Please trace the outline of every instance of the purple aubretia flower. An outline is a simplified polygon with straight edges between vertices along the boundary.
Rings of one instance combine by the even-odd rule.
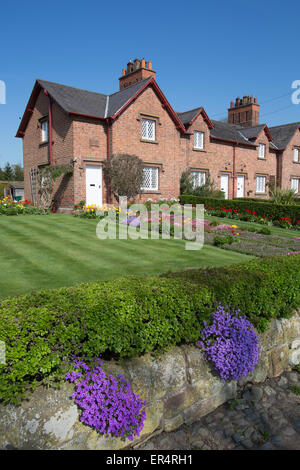
[[[216,369],[220,374],[222,380],[232,379],[237,380],[242,376],[246,376],[253,370],[259,359],[259,352],[258,339],[252,324],[247,320],[245,316],[239,316],[239,310],[232,314],[219,305],[216,312],[212,314],[213,321],[210,327],[205,323],[201,338],[198,343],[203,349],[208,360],[213,362]]]
[[[79,372],[72,372],[67,374],[66,379],[71,382],[76,382],[75,391],[72,396],[75,402],[82,410],[81,421],[87,425],[93,427],[101,433],[111,434],[116,437],[128,438],[129,440],[133,440],[134,436],[139,436],[144,424],[146,417],[146,413],[144,409],[146,402],[132,392],[130,383],[126,381],[124,377],[120,375],[118,379],[110,375],[106,375],[102,368],[102,363],[98,357],[95,361],[95,365],[92,369],[83,361],[75,357],[74,364],[74,368]],[[77,380],[81,377],[80,381]]]

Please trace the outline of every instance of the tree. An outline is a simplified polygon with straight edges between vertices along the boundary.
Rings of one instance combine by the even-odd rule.
[[[24,181],[24,171],[21,165],[20,164],[17,164],[13,165],[13,173],[14,173],[13,177],[15,181]]]
[[[4,178],[3,179],[8,181],[12,181],[14,176],[13,168],[12,167],[8,161],[4,168],[3,173]]]
[[[118,201],[120,197],[126,196],[128,200],[133,199],[140,193],[143,182],[143,163],[141,159],[134,155],[124,154],[113,155],[109,161],[106,161],[104,168],[104,173],[106,181],[107,187],[109,187]]]

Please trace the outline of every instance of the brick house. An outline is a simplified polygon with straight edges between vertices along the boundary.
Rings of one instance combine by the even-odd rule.
[[[267,182],[272,181],[284,188],[294,187],[299,194],[300,164],[300,122],[271,128],[259,122],[259,106],[256,99],[246,96],[231,103],[228,113],[228,122],[210,120],[202,106],[185,112],[175,112],[156,82],[152,63],[137,59],[129,63],[119,79],[120,90],[110,96],[37,79],[16,135],[23,139],[25,198],[37,203],[36,176],[39,168],[49,165],[73,165],[73,175],[65,175],[56,180],[53,189],[57,210],[66,211],[81,200],[99,205],[112,200],[103,176],[103,163],[114,154],[127,153],[138,155],[144,161],[144,183],[140,201],[178,198],[181,174],[188,169],[192,170],[195,184],[202,185],[209,173],[216,186],[224,191],[227,198],[252,196],[267,198]]]

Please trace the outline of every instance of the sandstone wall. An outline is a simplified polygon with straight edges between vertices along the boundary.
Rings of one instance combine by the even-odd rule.
[[[267,332],[260,335],[261,355],[260,360],[254,371],[248,377],[238,381],[222,382],[213,371],[198,348],[191,345],[178,346],[159,356],[146,355],[142,357],[124,361],[121,365],[111,361],[105,363],[107,370],[113,374],[123,373],[131,382],[134,391],[147,401],[147,417],[141,436],[132,443],[128,440],[124,442],[117,438],[105,437],[79,422],[80,412],[70,397],[74,387],[70,384],[64,384],[60,390],[39,388],[25,401],[18,407],[12,405],[0,407],[0,448],[37,449],[103,449],[112,450],[135,446],[163,430],[172,431],[184,423],[190,423],[211,412],[226,401],[235,397],[238,387],[243,387],[247,382],[258,383],[263,382],[266,378],[280,375],[284,370],[300,363],[300,311],[288,319],[273,320]]]

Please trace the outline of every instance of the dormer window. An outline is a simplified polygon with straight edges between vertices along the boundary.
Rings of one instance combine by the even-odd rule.
[[[146,119],[142,119],[142,139],[147,140],[155,141],[155,122],[154,120]]]
[[[41,142],[44,143],[48,142],[49,138],[48,120],[43,120],[41,123]]]
[[[194,149],[201,150],[204,148],[204,133],[199,131],[194,131]]]
[[[265,155],[266,145],[264,144],[259,144],[259,158],[265,159]]]

